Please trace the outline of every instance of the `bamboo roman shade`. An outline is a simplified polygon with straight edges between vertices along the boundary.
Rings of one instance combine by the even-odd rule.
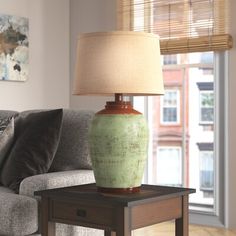
[[[129,30],[151,32],[160,35],[160,45],[162,54],[172,54],[192,52],[214,51],[232,49],[232,38],[229,33],[229,1],[227,0],[118,0],[118,30]]]

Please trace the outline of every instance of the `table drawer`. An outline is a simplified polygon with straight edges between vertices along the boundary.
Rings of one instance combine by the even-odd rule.
[[[113,221],[113,215],[112,208],[107,207],[91,206],[75,203],[65,202],[56,200],[51,202],[52,206],[51,217],[50,217],[52,221],[61,221],[69,223],[74,224],[80,225],[80,223],[89,223],[98,224],[102,226],[108,226],[112,225]]]

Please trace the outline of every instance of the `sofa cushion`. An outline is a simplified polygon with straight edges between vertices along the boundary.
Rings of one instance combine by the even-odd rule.
[[[62,187],[91,183],[95,182],[94,175],[92,170],[73,170],[69,171],[64,171],[58,172],[48,173],[32,176],[26,178],[21,182],[20,187],[19,194],[29,196],[34,196],[34,192],[37,191]]]
[[[14,191],[9,188],[2,186],[0,186],[0,194],[4,192],[7,193],[14,193]]]
[[[6,161],[5,162],[1,172],[0,179],[2,184],[10,188],[16,192],[18,192],[20,183],[26,177],[47,172],[51,164],[58,146],[59,139],[60,135],[62,116],[62,109],[58,109],[49,111],[37,112],[30,114],[23,118],[19,117],[17,124],[16,140]]]
[[[0,110],[0,119],[12,117],[14,117],[18,116],[19,112],[15,111],[7,110]]]
[[[30,197],[23,196],[13,193],[3,191],[0,189],[0,227],[0,235],[28,235],[33,233],[37,231],[38,227],[38,206],[37,200]]]
[[[95,112],[90,111],[83,111],[63,109],[63,116],[62,129],[61,136],[57,152],[49,171],[59,171],[81,169],[91,169],[91,162],[89,154],[88,141],[88,129]]]
[[[7,117],[9,118],[0,118],[0,134],[2,134],[8,125],[11,119],[11,117]]]
[[[2,166],[2,165],[9,150],[13,142],[14,138],[14,117],[12,118],[0,118],[0,170]]]

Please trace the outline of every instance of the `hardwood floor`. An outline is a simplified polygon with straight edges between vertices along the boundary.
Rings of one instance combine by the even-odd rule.
[[[174,223],[170,222],[172,223],[165,223],[159,224],[152,226],[147,227],[133,231],[133,236],[174,236],[174,232],[175,228],[174,227]],[[202,226],[190,225],[189,230],[190,228],[190,231],[189,236],[236,236],[236,230],[227,230],[220,228],[215,228]]]

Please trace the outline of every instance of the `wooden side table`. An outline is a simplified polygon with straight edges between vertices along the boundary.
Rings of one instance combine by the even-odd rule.
[[[158,223],[175,219],[175,236],[188,236],[188,195],[196,191],[193,189],[146,185],[142,185],[140,193],[120,195],[98,193],[95,183],[84,185],[48,190],[38,191],[34,194],[42,197],[41,208],[41,230],[42,236],[55,236],[55,222],[95,228],[104,230],[104,236],[131,236],[131,230]]]

